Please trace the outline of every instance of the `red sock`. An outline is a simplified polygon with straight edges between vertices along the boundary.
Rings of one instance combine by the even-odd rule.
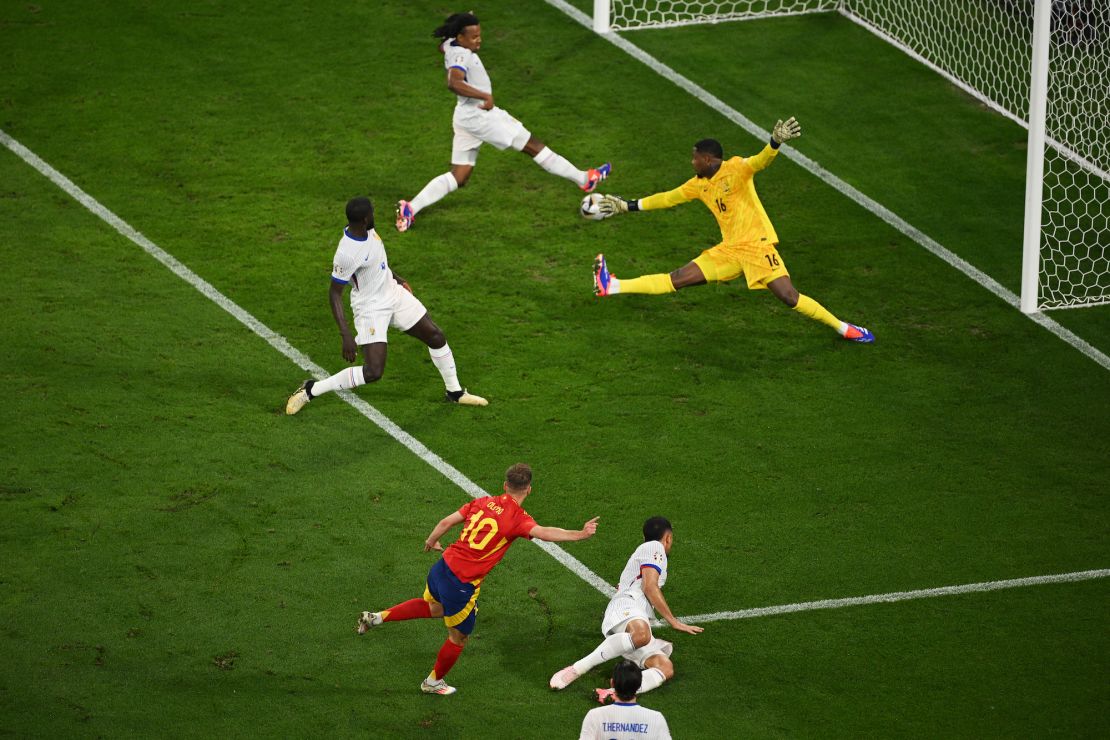
[[[383,622],[409,620],[407,619],[431,618],[430,604],[422,598],[414,598],[397,605],[381,612]]]
[[[453,666],[463,650],[463,645],[457,645],[448,638],[439,651],[432,675],[435,680],[443,679]]]

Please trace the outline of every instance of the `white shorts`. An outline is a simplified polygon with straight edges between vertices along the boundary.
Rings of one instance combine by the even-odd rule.
[[[625,631],[628,623],[634,620],[642,620],[648,623],[650,630],[651,615],[646,613],[641,606],[633,598],[613,598],[607,607],[603,619],[602,630],[604,637]],[[669,657],[673,650],[673,645],[668,641],[657,638],[653,636],[648,644],[624,655],[628,659],[634,661],[642,670],[647,659],[655,655],[662,655]]]
[[[457,108],[453,120],[454,136],[452,148],[451,165],[472,165],[476,163],[479,148],[483,143],[487,143],[502,151],[511,147],[519,151],[526,145],[531,135],[521,122],[504,110],[496,107],[489,111],[474,107],[460,114]]]
[[[387,330],[391,326],[405,332],[411,328],[428,312],[423,304],[409,292],[394,282],[390,306],[370,308],[352,304],[356,333],[355,342],[360,346],[375,343],[387,343]]]

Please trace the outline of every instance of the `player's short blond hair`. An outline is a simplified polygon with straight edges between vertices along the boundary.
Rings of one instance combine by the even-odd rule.
[[[508,468],[505,474],[505,480],[511,490],[518,491],[522,491],[530,486],[532,479],[532,469],[527,463],[516,463]]]

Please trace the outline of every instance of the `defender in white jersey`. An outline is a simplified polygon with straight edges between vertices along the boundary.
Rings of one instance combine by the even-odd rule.
[[[383,242],[374,229],[373,206],[368,197],[357,197],[347,202],[346,211],[348,222],[335,253],[329,295],[330,306],[342,338],[342,355],[350,363],[357,358],[356,350],[361,348],[364,359],[363,366],[350,367],[324,380],[307,380],[287,399],[286,414],[295,414],[314,398],[327,392],[354,388],[381,379],[385,369],[388,328],[394,327],[419,339],[428,346],[431,359],[443,378],[447,400],[461,405],[486,406],[487,400],[469,393],[459,384],[453,354],[440,328],[431,320],[425,307],[413,294],[410,285],[390,270]],[[349,285],[351,289],[350,303],[357,334],[353,336],[348,325],[342,299],[343,293]]]
[[[675,630],[691,634],[701,633],[703,628],[683,623],[674,616],[660,590],[667,580],[667,560],[673,541],[673,531],[670,523],[665,517],[653,517],[644,522],[644,543],[635,550],[622,572],[617,592],[610,601],[603,616],[602,631],[606,638],[588,655],[553,675],[548,685],[559,691],[597,665],[618,657],[630,659],[644,670],[640,693],[652,690],[674,676],[674,668],[670,658],[673,648],[672,643],[653,637],[650,624],[655,611]],[[597,689],[599,702],[613,697],[613,689]]]
[[[500,150],[511,148],[529,155],[544,170],[575,182],[583,191],[590,192],[609,175],[612,166],[608,163],[589,170],[581,170],[551,150],[529,132],[521,122],[494,104],[491,81],[477,53],[483,43],[478,18],[470,13],[458,13],[450,16],[432,35],[442,40],[440,48],[444,55],[444,65],[447,71],[447,87],[458,96],[453,118],[454,136],[451,159],[451,170],[430,181],[411,202],[403,200],[398,202],[396,228],[406,232],[413,224],[416,214],[467,183],[475,166],[480,146],[485,142]]]
[[[613,704],[593,709],[584,717],[579,740],[670,740],[671,736],[666,719],[660,712],[640,706],[637,702],[636,695],[642,683],[642,669],[631,661],[623,659],[615,666],[611,682],[615,695]]]

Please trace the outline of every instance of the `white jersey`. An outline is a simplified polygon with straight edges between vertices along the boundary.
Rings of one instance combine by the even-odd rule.
[[[650,615],[654,612],[643,591],[642,568],[649,567],[655,569],[659,575],[658,583],[661,588],[665,584],[667,577],[667,555],[664,547],[661,542],[655,540],[642,543],[633,553],[628,560],[620,578],[614,599],[632,599],[641,606],[645,614]]]
[[[609,705],[593,709],[587,713],[583,721],[579,740],[670,740],[671,735],[665,718],[660,712],[646,708],[634,703],[615,702]]]
[[[442,43],[441,49],[444,53],[444,63],[447,70],[454,68],[461,70],[464,74],[466,83],[483,92],[492,94],[492,87],[490,79],[478,55],[467,48],[458,45],[452,38]],[[458,99],[457,108],[473,108],[478,109],[483,103],[482,99],[473,98],[459,95]]]
[[[367,237],[361,240],[353,237],[345,230],[338,244],[333,261],[332,281],[351,285],[351,304],[353,308],[382,309],[393,306],[395,279],[388,265],[383,241],[372,228]]]

